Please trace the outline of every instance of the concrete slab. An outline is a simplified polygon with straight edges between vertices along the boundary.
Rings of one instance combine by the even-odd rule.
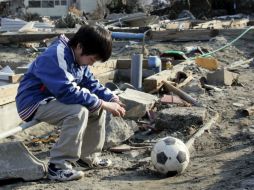
[[[0,180],[11,179],[17,179],[21,178],[26,181],[30,181],[37,180],[43,178],[46,174],[46,167],[44,163],[31,154],[22,142],[10,142],[8,143],[4,143],[0,144],[0,169],[1,167],[0,174]]]
[[[125,118],[137,119],[138,118],[143,117],[146,113],[146,111],[150,109],[158,98],[156,96],[146,93],[131,89],[126,89],[123,93],[119,94],[119,97],[122,102],[126,105],[126,114]]]
[[[192,125],[199,125],[203,124],[206,117],[207,113],[206,109],[201,107],[174,107],[172,108],[164,109],[159,112],[157,117],[155,121],[155,127],[162,130],[166,130],[174,132],[175,131],[181,130],[181,131],[191,126]]]

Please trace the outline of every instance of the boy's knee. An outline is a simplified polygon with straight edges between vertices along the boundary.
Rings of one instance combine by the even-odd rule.
[[[72,105],[71,109],[72,115],[73,116],[80,120],[84,120],[86,116],[87,118],[89,114],[89,113],[88,109],[81,105],[75,104],[76,105]]]

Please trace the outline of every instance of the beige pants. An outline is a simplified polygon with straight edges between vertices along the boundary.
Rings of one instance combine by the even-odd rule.
[[[61,130],[60,135],[58,140],[52,148],[50,152],[50,158],[49,162],[54,164],[60,168],[72,168],[71,164],[79,159],[81,159],[87,163],[91,164],[96,156],[100,153],[104,145],[105,139],[105,127],[106,111],[102,110],[99,112],[89,113],[88,109],[83,106],[76,104],[63,104],[56,100],[52,100],[46,104],[40,105],[34,117],[34,119],[46,122],[50,124],[61,126]]]

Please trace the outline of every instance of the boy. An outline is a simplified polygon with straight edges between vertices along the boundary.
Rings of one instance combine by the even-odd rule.
[[[99,26],[82,26],[73,37],[69,40],[63,35],[56,41],[44,52],[36,58],[20,83],[16,98],[17,110],[22,120],[27,121],[34,119],[61,126],[61,131],[59,139],[50,151],[50,158],[48,166],[48,178],[63,181],[79,179],[85,174],[81,171],[74,170],[72,166],[75,162],[82,166],[86,165],[91,166],[108,167],[112,162],[108,159],[101,159],[97,156],[101,151],[103,147],[105,139],[105,110],[110,112],[115,116],[124,116],[126,111],[116,95],[115,95],[96,80],[87,65],[92,65],[97,61],[107,61],[111,55],[112,49],[112,41],[110,32]]]

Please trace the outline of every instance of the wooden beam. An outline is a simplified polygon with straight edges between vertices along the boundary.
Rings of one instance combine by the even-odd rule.
[[[0,105],[3,105],[8,103],[13,102],[15,101],[16,93],[17,95],[18,84],[7,84],[0,86]]]
[[[211,39],[213,37],[217,36],[219,32],[217,31],[219,30],[211,30],[203,29],[201,30],[180,30],[182,31],[174,30],[156,31],[150,31],[148,34],[148,39],[156,41],[207,41]]]
[[[209,21],[200,23],[193,27],[195,29],[221,29],[223,28],[222,23],[222,21],[218,20],[211,20],[213,21]]]
[[[64,33],[67,37],[70,37],[74,35],[74,32],[63,31],[59,31],[57,32],[53,32],[49,33],[45,32],[27,33],[9,32],[4,33],[0,34],[0,44],[16,43],[27,42],[40,41],[47,38],[52,38],[56,36],[58,36]]]
[[[174,86],[167,81],[165,81],[163,80],[162,82],[167,90],[170,92],[172,92],[179,96],[181,98],[189,103],[190,103],[196,106],[201,106],[201,104],[196,100],[189,95],[183,91]]]

